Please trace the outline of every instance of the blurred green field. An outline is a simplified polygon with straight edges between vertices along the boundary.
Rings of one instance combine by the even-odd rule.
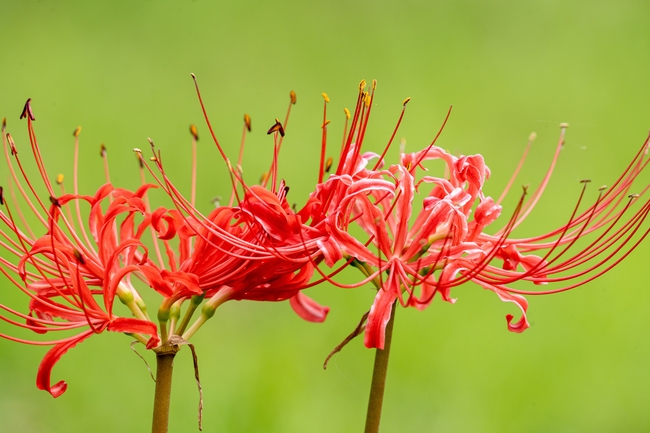
[[[0,31],[0,111],[25,160],[29,159],[26,125],[17,119],[28,96],[36,113],[35,127],[51,177],[60,172],[72,177],[73,129],[82,125],[81,193],[91,194],[103,181],[99,144],[107,146],[113,184],[133,188],[140,184],[132,147],[146,148],[148,136],[161,148],[172,178],[183,191],[190,193],[190,123],[197,124],[201,136],[198,204],[209,211],[212,197],[229,195],[229,177],[205,127],[189,73],[196,73],[216,133],[232,159],[236,156],[245,112],[251,115],[253,126],[243,164],[245,174],[254,182],[269,163],[273,146],[265,133],[275,117],[283,118],[291,89],[297,92],[279,167],[291,188],[291,199],[302,204],[316,181],[324,91],[330,96],[331,146],[336,144],[344,122],[343,107],[352,108],[360,79],[379,80],[366,143],[374,150],[381,150],[390,136],[405,97],[412,96],[399,135],[411,151],[423,147],[434,137],[450,105],[454,112],[438,144],[456,154],[482,153],[493,173],[485,192],[498,197],[515,167],[531,131],[539,136],[517,184],[539,184],[552,157],[561,122],[570,122],[566,144],[548,190],[519,234],[542,233],[566,222],[580,193],[580,179],[591,178],[595,186],[613,183],[642,144],[650,127],[648,70],[650,66],[650,3],[642,1],[399,1],[262,2],[258,1],[57,2],[3,1]],[[647,242],[613,271],[580,289],[553,296],[529,298],[531,328],[519,335],[507,332],[504,316],[519,311],[478,286],[466,285],[454,290],[455,306],[438,301],[425,311],[398,310],[382,425],[382,432],[637,432],[650,430],[650,328]],[[307,293],[332,309],[326,323],[315,325],[300,320],[287,304],[227,302],[193,340],[198,350],[205,404],[204,432],[360,432],[363,428],[373,355],[358,339],[333,358],[327,371],[321,369],[325,357],[352,329],[371,304],[374,292],[369,287],[347,291],[323,285]],[[130,351],[128,337],[105,332],[72,349],[54,369],[53,380],[66,379],[69,391],[57,400],[34,386],[36,371],[45,349],[0,340],[0,418],[3,432],[148,431],[154,386],[143,362]],[[195,431],[198,398],[189,351],[183,350],[176,360],[170,432]],[[0,280],[0,303],[27,308],[12,285]],[[0,171],[0,185],[10,176],[4,162]],[[0,333],[13,333],[10,325],[0,324]]]

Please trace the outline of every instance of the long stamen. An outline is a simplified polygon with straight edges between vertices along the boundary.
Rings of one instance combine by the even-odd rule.
[[[197,170],[197,143],[199,138],[198,133],[196,126],[192,124],[190,126],[190,130],[192,137],[192,157],[191,180],[191,196],[190,203],[194,208],[196,201],[196,192]],[[243,148],[243,141],[242,146]]]
[[[242,132],[242,136],[238,158],[237,163],[237,167],[241,167],[243,159],[244,148],[247,132],[251,133],[251,119],[249,115],[245,113],[244,118],[244,123]],[[233,182],[233,188],[229,202],[228,207],[232,206],[237,192],[238,181]],[[239,202],[239,198],[237,201]]]
[[[341,175],[344,170],[348,165],[346,159],[353,141],[356,128],[360,114],[361,109],[364,99],[366,82],[363,79],[359,85],[359,91],[357,100],[354,111],[353,118],[351,124],[345,144],[342,150],[340,162],[336,172],[337,176]]]
[[[200,92],[196,76],[192,73],[191,75],[194,81],[195,87],[201,108],[209,130],[214,142],[218,149],[225,162],[227,159],[226,155],[223,150],[217,139],[211,124],[208,117]]]
[[[280,122],[276,117],[275,124],[267,131],[267,135],[273,134],[274,141],[273,152],[273,158],[270,172],[271,184],[271,192],[276,193],[277,180],[278,174],[278,159],[279,153],[278,138],[278,134],[283,138],[285,134],[284,129]],[[266,187],[266,182],[262,185]]]
[[[532,132],[529,137],[528,142],[526,146],[523,154],[516,168],[507,184],[499,198],[496,202],[497,205],[499,205],[505,197],[509,191],[513,183],[517,177],[526,159],[532,144],[536,138],[536,133]]]
[[[79,196],[78,185],[78,173],[79,151],[79,136],[82,128],[78,126],[73,133],[75,139],[74,143],[73,182],[73,191],[75,196]],[[80,230],[89,250],[92,244],[85,229],[85,226],[82,220],[80,205],[80,200],[75,200],[75,206],[77,219],[77,223]]]
[[[165,269],[165,267],[161,252],[158,238],[155,231],[150,224],[149,230],[154,248],[158,265],[161,269]],[[134,149],[138,161],[140,180],[141,186],[144,186],[146,183],[145,178],[144,167],[144,163],[140,149]],[[145,204],[145,208],[147,212],[151,213],[151,208],[149,199],[148,194],[145,194],[143,198]]]
[[[385,156],[392,143],[402,121],[407,103],[412,99],[409,97],[403,101],[403,107],[398,120],[396,124],[389,140],[377,162],[373,168],[373,171],[378,169],[382,164]]]
[[[322,93],[324,100],[323,118],[323,122],[321,127],[322,131],[321,149],[320,156],[320,162],[318,180],[318,184],[322,183],[325,170],[326,143],[327,141],[327,126],[329,122],[327,119],[327,104],[331,101],[326,93]]]
[[[418,160],[409,168],[409,173],[413,174],[417,167],[421,164],[429,150],[434,146],[445,127],[450,116],[453,106],[450,106],[447,113],[445,118],[436,135],[424,152],[420,152],[420,156]]]
[[[524,213],[519,217],[518,221],[514,224],[513,229],[517,227],[523,222],[533,209],[544,191],[550,179],[553,172],[561,150],[565,143],[564,138],[568,127],[568,123],[561,123],[560,126],[561,131],[554,157],[548,170],[542,182],[532,195],[528,202],[524,206],[522,212]]]
[[[348,131],[348,123],[351,117],[350,112],[347,108],[344,108],[345,120],[343,131],[343,135],[341,147],[341,152],[343,152],[345,146],[346,138]],[[338,156],[340,161],[344,156],[342,153]]]
[[[286,131],[288,125],[288,121],[289,119],[292,106],[296,104],[297,100],[297,96],[294,90],[290,91],[290,100],[283,125],[284,130]],[[278,151],[280,151],[284,136],[281,136],[278,145]]]

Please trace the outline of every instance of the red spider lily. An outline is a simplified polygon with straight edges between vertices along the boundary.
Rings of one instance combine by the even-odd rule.
[[[324,115],[322,148],[318,183],[313,194],[301,210],[295,212],[288,204],[286,198],[289,188],[279,178],[278,156],[286,130],[290,111],[295,101],[295,93],[291,93],[291,101],[284,124],[277,119],[267,133],[273,135],[273,158],[268,175],[263,177],[259,185],[250,185],[245,182],[239,169],[235,170],[226,155],[213,131],[197,86],[197,92],[212,137],[232,176],[233,188],[229,206],[220,206],[206,217],[194,205],[194,187],[189,201],[178,191],[166,174],[160,152],[156,152],[152,142],[154,169],[145,161],[140,150],[135,149],[140,160],[172,200],[177,209],[170,211],[162,209],[153,213],[152,225],[163,239],[176,236],[180,239],[179,254],[170,255],[169,266],[196,277],[202,293],[196,293],[186,289],[178,290],[164,302],[159,313],[162,334],[165,339],[166,321],[171,317],[170,332],[189,338],[211,315],[216,307],[227,300],[249,300],[278,301],[289,299],[294,310],[304,319],[319,322],[324,320],[328,311],[304,295],[301,290],[315,284],[309,282],[319,263],[323,261],[331,267],[342,257],[326,223],[329,214],[335,212],[353,181],[368,163],[368,156],[360,153],[362,126],[367,122],[373,95],[365,92],[365,83],[360,89],[350,133],[343,144],[341,160],[334,175],[324,182],[324,176],[332,166],[325,161],[327,128],[326,111]],[[187,331],[188,321],[203,298],[209,299],[197,321]],[[193,299],[179,324],[172,306],[177,310],[189,299]],[[250,117],[245,116],[245,125],[237,168],[241,163],[244,139],[250,128]],[[194,149],[198,138],[195,127],[191,127]],[[329,98],[324,94],[325,108]],[[196,185],[194,169],[192,185]]]
[[[329,247],[322,250],[326,258],[338,259],[343,254],[351,257],[367,278],[358,284],[345,285],[329,280],[342,287],[353,287],[372,281],[379,288],[365,325],[365,346],[383,349],[385,329],[395,302],[424,309],[438,292],[445,301],[455,302],[449,295],[452,288],[470,281],[496,293],[502,301],[516,303],[523,316],[515,323],[511,314],[507,316],[508,330],[521,333],[529,326],[526,316],[528,304],[523,294],[549,294],[568,290],[589,282],[611,269],[628,255],[649,233],[641,228],[650,210],[650,199],[640,204],[639,197],[646,193],[648,186],[642,186],[638,194],[630,194],[633,184],[648,164],[648,140],[644,143],[632,162],[611,188],[601,188],[596,202],[583,211],[579,211],[585,193],[584,189],[569,221],[562,227],[537,237],[517,239],[511,233],[532,211],[549,181],[562,146],[567,125],[563,124],[561,137],[550,167],[541,185],[526,202],[522,196],[509,221],[493,236],[483,231],[501,215],[502,207],[490,197],[483,196],[482,187],[490,173],[481,155],[455,157],[434,145],[436,140],[420,152],[401,155],[401,162],[384,171],[375,170],[383,163],[384,152],[373,170],[364,169],[368,162],[357,153],[347,156],[346,166],[362,164],[353,176],[331,176],[328,182],[337,182],[337,188],[345,184],[335,208],[326,217]],[[424,169],[423,162],[442,159],[446,166],[446,176],[416,178],[418,169]],[[566,286],[547,290],[519,290],[510,286],[517,281],[530,281],[537,285],[553,283]],[[367,241],[350,235],[349,225],[354,222],[368,234]],[[360,125],[356,138],[361,139],[366,134],[367,118]],[[525,155],[504,193],[508,190],[525,159]],[[432,187],[428,194],[424,193],[426,184]]]
[[[145,202],[147,190],[155,185],[145,185],[134,192],[115,188],[108,182],[92,196],[84,196],[77,193],[77,160],[79,127],[75,132],[75,154],[74,195],[63,192],[62,175],[56,180],[61,186],[61,194],[56,194],[47,174],[33,127],[34,116],[28,99],[22,117],[27,117],[28,131],[33,155],[49,199],[47,206],[36,191],[35,184],[26,174],[12,138],[5,130],[6,122],[2,127],[4,152],[11,175],[11,206],[0,188],[0,202],[4,207],[0,214],[4,228],[0,229],[2,253],[0,271],[29,298],[29,312],[25,314],[0,303],[0,308],[8,314],[0,317],[5,322],[41,334],[64,331],[63,338],[37,341],[1,334],[5,338],[22,343],[53,346],[41,362],[37,376],[37,387],[58,398],[68,387],[62,380],[52,386],[50,379],[52,368],[64,353],[87,338],[105,331],[128,333],[151,349],[160,343],[156,324],[148,318],[144,305],[130,279],[132,272],[164,295],[171,294],[171,285],[163,279],[179,279],[177,273],[162,273],[147,257],[147,249],[139,240],[152,221]],[[116,295],[130,309],[134,317],[122,317],[113,313],[113,306]],[[17,195],[22,197],[32,215],[23,215],[18,204]],[[86,224],[82,215],[83,203],[89,206]],[[28,218],[37,220],[37,225],[31,228],[27,222]],[[38,230],[46,234],[34,235]]]
[[[208,215],[202,214],[195,206],[196,154],[193,150],[192,196],[188,201],[170,181],[164,168],[160,152],[156,152],[152,141],[154,170],[145,160],[140,149],[135,149],[144,170],[145,166],[161,187],[170,197],[176,209],[160,208],[152,213],[152,226],[164,243],[167,254],[166,266],[195,278],[196,287],[174,282],[173,293],[165,299],[158,313],[162,338],[175,334],[187,339],[211,316],[218,305],[229,300],[281,301],[289,299],[292,307],[302,319],[322,323],[330,309],[319,305],[299,291],[308,286],[314,270],[314,262],[318,261],[319,241],[322,236],[319,230],[303,223],[300,215],[292,210],[285,199],[289,189],[283,181],[278,183],[277,157],[288,118],[288,113],[283,126],[278,120],[269,132],[274,135],[274,157],[269,176],[264,178],[261,185],[247,185],[239,172],[233,169],[213,133],[215,143],[227,163],[233,179],[233,192],[229,206],[219,206]],[[200,317],[187,329],[195,309],[207,298]],[[245,116],[245,125],[239,164],[246,132],[250,130],[250,117]],[[198,139],[196,128],[191,127],[194,150]],[[190,299],[191,301],[181,320],[180,307]],[[178,239],[177,251],[166,241]],[[166,268],[162,256],[158,253],[159,267]],[[243,198],[238,193],[239,184],[243,189]],[[295,100],[293,91],[289,111]],[[269,179],[272,183],[266,188]]]

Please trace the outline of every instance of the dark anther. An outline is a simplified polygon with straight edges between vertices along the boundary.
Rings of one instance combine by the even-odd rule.
[[[80,252],[76,249],[73,252],[74,255],[77,260],[81,265],[85,265],[85,260]]]
[[[0,186],[0,205],[4,205],[3,188],[4,187]]]
[[[81,131],[81,126],[78,126],[73,133],[73,135],[74,137],[78,137]]]
[[[61,206],[57,198],[50,196],[49,199],[51,203],[55,206],[60,208]]]
[[[101,157],[105,157],[106,155],[106,148],[104,144],[102,143],[100,147],[100,155]]]
[[[24,108],[20,117],[20,119],[26,118],[28,115],[30,120],[35,121],[35,118],[32,111],[30,103],[31,99],[29,97],[25,104]]]
[[[271,134],[275,132],[279,132],[282,137],[284,137],[284,130],[280,122],[276,117],[275,122],[275,123],[267,132],[267,134]]]

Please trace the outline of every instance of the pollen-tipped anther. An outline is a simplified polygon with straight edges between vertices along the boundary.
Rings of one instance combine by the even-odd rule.
[[[374,79],[372,81],[372,90],[375,90],[377,85],[377,81],[378,80]]]
[[[193,124],[191,124],[190,127],[190,132],[191,134],[197,142],[199,139],[197,127]]]
[[[3,118],[2,127],[3,131],[6,127],[6,118],[7,117]]]
[[[350,119],[351,115],[349,110],[346,108],[344,108],[344,113],[347,119]]]
[[[80,133],[82,128],[80,127],[82,126],[79,126],[74,130],[73,135],[74,137],[78,137]]]
[[[100,146],[100,155],[101,157],[105,157],[106,155],[106,148],[104,144],[102,143]]]
[[[559,127],[562,129],[565,129],[569,127],[569,123],[560,123]]]
[[[62,174],[58,174],[56,178],[56,182],[59,186],[60,185],[64,182],[64,175]]]
[[[35,116],[34,118],[33,112],[31,108],[31,98],[28,98],[24,106],[24,108],[21,114],[20,119],[26,118],[28,115],[30,120],[35,121]]]
[[[630,199],[635,199],[639,197],[641,195],[634,193],[633,194],[629,194],[628,197]]]
[[[325,169],[326,172],[329,172],[332,166],[333,162],[333,159],[330,155],[327,160],[326,162]]]
[[[297,100],[296,94],[294,90],[290,91],[290,98],[291,104],[295,105]]]
[[[149,142],[151,147],[154,148],[155,148],[155,145],[152,139],[148,137],[147,139]]]
[[[592,181],[589,179],[584,179],[579,182],[585,184],[587,183],[589,183]]]
[[[325,128],[330,122],[330,120],[326,120],[322,125],[321,128]]]
[[[330,100],[327,94],[323,92],[322,95],[322,96],[327,104],[328,102],[329,104]]]
[[[411,99],[411,97],[406,97],[408,98],[404,99],[403,104],[404,107]]]
[[[16,147],[15,148],[15,143],[13,139],[9,133],[7,133],[6,136],[10,146],[11,150],[11,155],[13,156],[17,154],[18,153]]]
[[[537,136],[536,132],[531,132],[531,133],[528,138],[530,142],[533,142],[537,137]]]
[[[267,134],[271,134],[275,132],[279,132],[282,137],[284,137],[284,130],[280,121],[276,118],[275,120],[275,124],[267,131]]]
[[[363,88],[364,90],[367,84],[365,79],[362,79],[359,85],[359,90],[363,91]]]
[[[600,191],[603,191],[609,187],[606,185],[601,186],[598,190]]]
[[[250,131],[251,133],[251,119],[249,115],[247,114],[244,115],[244,120],[246,127],[249,133]]]

